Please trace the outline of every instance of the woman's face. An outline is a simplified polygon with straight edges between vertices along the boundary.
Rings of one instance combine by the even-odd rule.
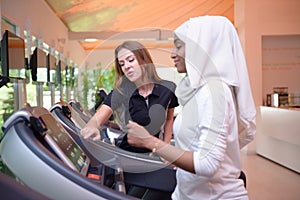
[[[118,52],[118,61],[121,68],[126,77],[132,82],[136,83],[142,80],[142,71],[140,66],[134,54],[130,50],[123,48]]]
[[[173,50],[171,54],[171,58],[172,58],[174,62],[174,66],[176,67],[178,72],[181,73],[186,73],[185,56],[185,43],[181,40],[175,35],[174,38],[174,46]]]

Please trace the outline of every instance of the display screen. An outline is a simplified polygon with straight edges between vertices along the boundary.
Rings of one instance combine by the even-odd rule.
[[[76,168],[78,171],[82,173],[87,170],[88,164],[89,164],[89,160],[86,155],[82,150],[74,141],[68,134],[61,124],[58,123],[51,114],[45,114],[40,116],[40,117],[44,122],[48,130],[47,131],[47,136],[50,136],[49,140],[50,144],[49,145],[53,147],[55,152],[62,155],[58,155],[63,161],[67,161],[65,159],[66,156]],[[51,143],[55,142],[55,144]],[[55,148],[59,147],[59,149]],[[62,152],[59,151],[61,150]]]
[[[45,82],[47,82],[47,58],[46,53],[42,50],[37,48],[36,47],[31,56],[30,61],[31,74],[32,76],[32,81]]]
[[[50,54],[48,54],[47,57],[47,82],[51,82],[53,83],[57,82],[56,77],[56,60],[55,56],[54,56]]]
[[[2,75],[8,77],[13,77],[26,78],[25,75],[25,44],[24,40],[20,37],[6,30],[3,35],[1,42],[1,61]]]

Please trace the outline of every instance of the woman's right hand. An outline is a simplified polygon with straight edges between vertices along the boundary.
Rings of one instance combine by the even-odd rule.
[[[87,126],[85,127],[81,130],[81,135],[82,135],[84,139],[86,139],[90,137],[95,141],[95,140],[99,140],[101,139],[100,134],[100,133],[99,129],[94,127]]]
[[[81,135],[82,135],[84,139],[86,139],[90,137],[94,140],[99,140],[101,139],[99,127],[107,121],[112,114],[113,111],[112,110],[109,106],[105,105],[102,105],[100,108],[81,131]]]

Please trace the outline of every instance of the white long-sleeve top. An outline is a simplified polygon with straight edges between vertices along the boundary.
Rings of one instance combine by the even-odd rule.
[[[197,90],[196,89],[183,106],[182,110],[176,118],[174,124],[173,129],[176,147],[194,152],[194,166],[196,174],[191,173],[181,169],[177,169],[177,185],[172,197],[173,200],[186,200],[191,199],[195,200],[204,199],[206,200],[211,199],[248,199],[247,192],[241,179],[238,179],[241,171],[240,150],[239,144],[238,125],[236,113],[236,108],[231,88],[221,81],[211,81]]]

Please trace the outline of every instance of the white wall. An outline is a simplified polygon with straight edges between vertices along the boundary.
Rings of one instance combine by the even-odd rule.
[[[300,81],[299,77],[300,73],[300,34],[297,35],[282,35],[263,36],[262,41],[262,52],[263,70],[262,74],[263,84],[263,97],[266,97],[266,93],[267,94],[273,93],[273,87],[288,87],[288,93],[300,94]]]
[[[262,0],[258,1],[248,0],[235,0],[234,4],[235,6],[235,26],[236,26],[242,43],[244,48],[252,89],[252,90],[256,105],[263,105],[263,84],[262,61],[262,35],[283,35],[300,34],[300,11],[299,13],[300,4],[300,0]]]

